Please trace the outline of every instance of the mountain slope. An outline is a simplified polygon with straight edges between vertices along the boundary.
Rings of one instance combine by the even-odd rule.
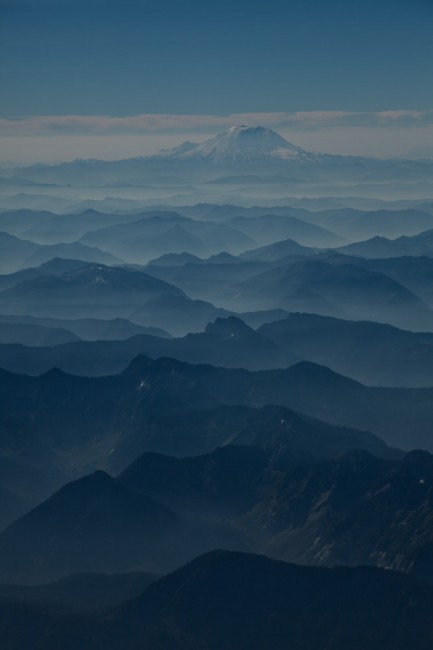
[[[96,618],[61,617],[39,607],[21,603],[3,602],[0,607],[0,629],[4,650],[25,650],[32,644],[47,650],[82,648],[86,650],[135,650],[143,647],[153,650],[259,650],[263,648],[301,650],[347,650],[382,650],[385,646],[398,650],[429,650],[431,646],[432,626],[430,614],[433,602],[432,587],[409,577],[392,572],[363,567],[352,569],[324,569],[292,565],[255,555],[217,551],[201,557],[148,587],[143,595],[116,609],[108,616]]]
[[[232,287],[232,303],[226,300],[224,305],[238,304],[238,309],[259,309],[284,308],[290,311],[299,311],[343,318],[370,320],[389,323],[400,327],[417,330],[431,330],[433,326],[433,313],[422,300],[400,284],[386,275],[347,263],[334,263],[332,258],[324,260],[314,257],[279,266]]]
[[[384,237],[377,236],[362,242],[350,244],[342,247],[338,250],[345,254],[369,258],[384,258],[408,256],[420,256],[433,257],[433,230],[429,230],[413,236],[402,236],[395,239],[388,239]]]
[[[119,258],[109,253],[94,247],[84,245],[78,242],[66,244],[60,243],[49,245],[41,245],[15,237],[6,233],[0,233],[0,273],[13,273],[26,268],[40,265],[54,258],[61,258],[106,264],[110,265],[121,262]]]
[[[112,374],[122,371],[137,354],[146,354],[153,358],[170,357],[194,363],[208,363],[230,367],[245,367],[251,369],[271,368],[291,365],[299,360],[294,354],[262,336],[235,317],[216,319],[215,323],[207,325],[204,332],[193,333],[181,338],[163,338],[153,335],[141,334],[122,340],[79,341],[75,343],[39,348],[0,343],[0,364],[4,369],[31,374],[39,374],[55,367],[77,374],[94,376]],[[221,312],[201,301],[189,301],[180,296],[160,297],[151,300],[133,314],[137,321],[156,324],[170,323],[170,318],[178,318],[179,322],[172,330],[186,330],[185,323],[205,323],[210,309],[213,316]],[[190,310],[182,320],[182,308],[185,304]],[[98,304],[97,312],[101,313],[103,306]],[[176,312],[176,308],[180,309],[180,318]],[[45,312],[49,309],[49,305],[44,305]],[[86,312],[90,310],[87,304]]]
[[[26,603],[49,609],[57,614],[78,614],[83,615],[100,614],[142,594],[150,584],[158,579],[158,575],[140,572],[115,574],[91,573],[74,574],[47,584],[26,586],[22,585],[0,584],[0,602],[9,601],[22,604]]]
[[[226,251],[236,254],[254,246],[255,242],[249,235],[229,225],[207,222],[196,221],[182,216],[174,212],[161,212],[132,222],[115,225],[89,232],[81,238],[80,242],[89,246],[97,246],[109,251],[131,263],[143,264],[158,256],[168,253],[191,253],[204,257],[211,254]]]
[[[36,326],[42,327],[51,330],[65,329],[74,336],[75,340],[97,341],[102,340],[123,340],[137,335],[144,334],[157,337],[170,338],[169,334],[161,329],[150,327],[144,327],[126,319],[119,318],[103,320],[101,319],[67,319],[44,317],[38,317],[26,315],[0,315],[0,324],[5,324],[9,325],[20,324]],[[36,345],[33,343],[27,343],[30,345]]]
[[[161,293],[176,295],[183,295],[182,291],[174,286],[145,274],[119,268],[93,264],[54,276],[39,277],[19,284],[1,293],[1,309],[3,313],[16,314],[27,314],[65,318],[108,318],[128,316],[133,310],[142,305],[150,298]]]
[[[44,583],[75,573],[118,573],[128,571],[142,571],[154,573],[164,573],[209,550],[219,547],[233,548],[240,550],[248,548],[241,534],[228,525],[210,523],[205,525],[191,518],[185,520],[165,506],[127,487],[103,472],[99,471],[66,485],[47,500],[16,521],[0,534],[0,581],[27,584]]]
[[[154,550],[162,533],[168,534],[177,527],[176,516],[169,510],[145,497],[129,491],[104,473],[97,473],[67,485],[45,502],[16,522],[0,535],[1,558],[0,577],[2,582],[11,581],[30,583],[41,582],[68,574],[87,571],[100,572],[119,572],[135,564],[146,570],[154,570],[158,563],[158,554]]]
[[[418,650],[430,648],[431,624],[428,613],[431,601],[431,591],[426,586],[396,574],[363,568],[355,569],[319,570],[273,562],[263,557],[218,552],[200,558],[154,585],[140,598],[121,609],[114,618],[114,628],[119,634],[121,629],[127,630],[137,647],[151,635],[154,649],[187,647],[191,650],[206,648],[210,650],[246,650],[270,647],[276,650],[309,648],[341,650],[349,647],[355,650],[381,650],[385,645],[402,650],[414,643]]]
[[[143,418],[187,412],[194,409],[213,408],[223,405],[243,405],[258,408],[272,403],[336,425],[370,431],[392,446],[407,449],[419,448],[433,449],[430,424],[433,416],[432,388],[389,388],[367,387],[322,367],[305,361],[289,368],[254,372],[206,365],[194,365],[166,358],[153,361],[145,357],[137,357],[122,374],[111,377],[78,377],[54,370],[39,377],[29,377],[2,371],[0,375],[4,403],[2,409],[5,424],[4,434],[13,435],[18,425],[25,432],[44,436],[44,440],[68,446],[77,446],[99,437],[102,447],[85,448],[102,460],[119,441],[119,435],[142,431]]]
[[[430,499],[433,485],[433,456],[424,452],[411,452],[401,459],[387,460],[372,457],[367,452],[355,451],[331,459],[319,460],[306,457],[302,459],[292,452],[275,454],[275,448],[266,452],[253,447],[225,447],[205,456],[180,459],[145,454],[122,473],[119,479],[129,487],[160,501],[179,512],[187,512],[208,520],[229,519],[246,534],[252,547],[279,559],[323,566],[369,564],[415,573],[429,581],[433,581],[433,512]]]
[[[374,322],[345,320],[305,313],[294,313],[281,320],[265,324],[257,330],[261,335],[302,358],[328,367],[337,372],[369,385],[398,386],[433,386],[433,334],[410,332]]]

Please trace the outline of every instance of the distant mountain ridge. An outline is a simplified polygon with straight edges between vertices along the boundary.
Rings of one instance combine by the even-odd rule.
[[[235,160],[246,161],[261,158],[267,158],[283,160],[318,160],[327,158],[331,156],[309,152],[302,148],[294,145],[271,129],[259,126],[253,127],[243,125],[231,126],[227,131],[196,145],[191,142],[185,142],[178,147],[161,152],[157,157],[168,159],[187,160],[203,160],[219,162],[226,160],[235,161]]]
[[[252,187],[269,179],[272,186],[290,184],[292,193],[294,188],[304,189],[306,183],[313,183],[320,187],[322,183],[331,181],[334,187],[361,183],[367,186],[379,183],[388,186],[391,182],[398,183],[403,179],[408,183],[420,182],[430,187],[433,162],[426,160],[387,160],[311,152],[292,144],[274,131],[260,126],[237,125],[201,143],[186,142],[178,147],[150,155],[111,161],[88,159],[53,165],[35,165],[31,167],[8,170],[3,178],[5,184],[18,182],[20,186],[51,183],[63,185],[84,185],[105,186],[119,183],[131,186],[143,186],[143,176],[151,183],[183,186],[186,181],[196,184],[206,183],[225,178],[230,188],[232,176],[239,178],[246,177],[248,186]]]

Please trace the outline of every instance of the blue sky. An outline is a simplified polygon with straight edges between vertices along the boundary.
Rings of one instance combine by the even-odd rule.
[[[430,111],[433,107],[433,0],[397,0],[393,1],[350,0],[318,1],[247,0],[213,2],[190,0],[143,0],[139,3],[128,0],[59,0],[52,2],[41,0],[0,0],[0,117],[5,119],[33,116],[130,116],[146,114],[221,116],[236,113],[283,113],[337,111],[352,113],[407,110]]]

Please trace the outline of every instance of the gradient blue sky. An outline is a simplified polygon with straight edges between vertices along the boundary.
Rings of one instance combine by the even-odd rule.
[[[7,120],[21,117],[76,115],[131,116],[139,114],[194,115],[226,115],[236,113],[320,111],[369,112],[407,110],[430,111],[433,107],[433,0],[336,0],[325,2],[314,0],[248,0],[209,2],[205,0],[144,0],[140,2],[128,0],[0,0],[0,117]],[[13,124],[15,137],[24,134]]]

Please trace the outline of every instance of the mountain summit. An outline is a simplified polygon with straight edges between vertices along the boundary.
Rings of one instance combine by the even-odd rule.
[[[231,127],[226,131],[199,144],[186,142],[176,148],[164,151],[160,155],[160,157],[183,160],[193,160],[200,159],[222,161],[229,159],[236,160],[243,160],[265,158],[285,160],[286,159],[316,159],[318,154],[311,153],[290,143],[275,131],[260,126],[254,127],[240,125]]]

